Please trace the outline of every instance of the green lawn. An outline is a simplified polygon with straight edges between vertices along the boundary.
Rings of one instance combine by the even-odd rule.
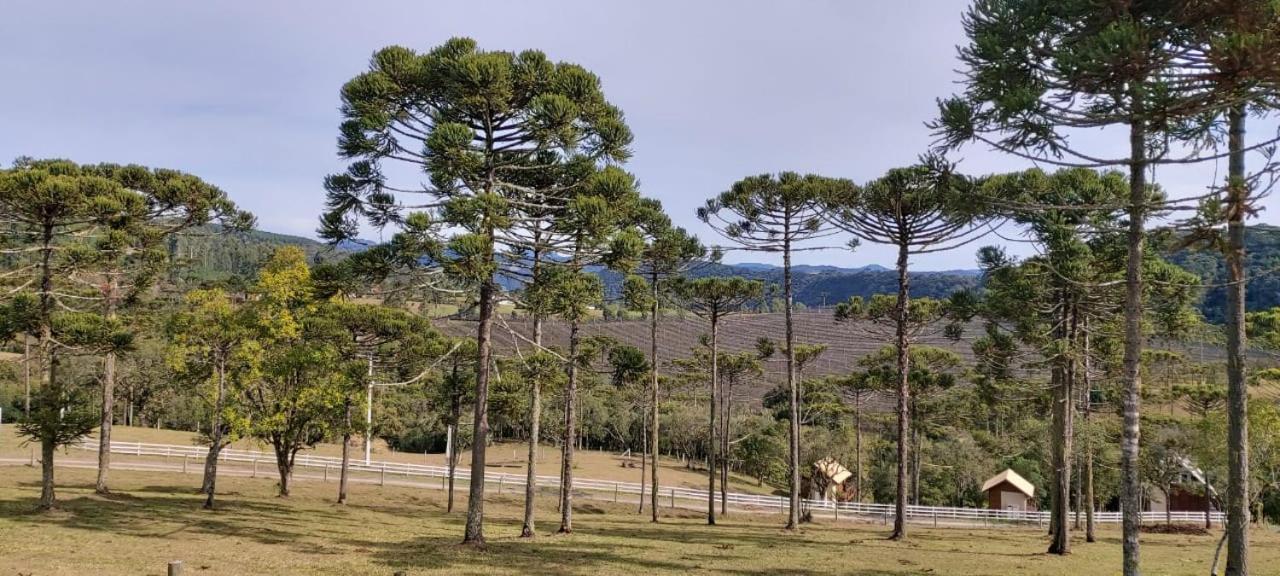
[[[572,536],[551,535],[557,525],[550,495],[544,498],[538,539],[518,540],[520,501],[512,496],[492,497],[487,507],[489,545],[483,549],[460,546],[464,503],[452,514],[444,512],[441,491],[354,485],[351,504],[343,507],[330,503],[336,485],[298,481],[293,498],[274,498],[269,479],[221,478],[222,508],[204,512],[193,490],[198,476],[113,471],[116,494],[106,498],[92,495],[93,470],[58,469],[61,509],[47,514],[30,513],[38,493],[38,471],[22,466],[0,468],[0,574],[75,575],[163,574],[168,560],[183,559],[187,575],[276,574],[307,575],[406,574],[733,574],[876,575],[937,574],[1000,575],[1114,574],[1119,566],[1120,551],[1116,532],[1105,529],[1099,544],[1076,543],[1076,553],[1063,559],[1042,554],[1047,539],[1037,530],[915,529],[908,543],[884,541],[884,527],[872,524],[811,525],[795,535],[780,530],[780,516],[738,514],[714,527],[705,526],[694,511],[681,511],[660,525],[652,525],[630,507],[581,500]],[[1215,540],[1212,536],[1144,535],[1144,575],[1205,575]],[[1272,530],[1255,532],[1254,562],[1259,574],[1280,563],[1280,539]]]

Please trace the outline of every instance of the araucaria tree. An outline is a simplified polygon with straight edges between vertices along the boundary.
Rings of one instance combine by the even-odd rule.
[[[1196,120],[1218,115],[1239,97],[1217,83],[1220,69],[1204,58],[1203,46],[1194,44],[1196,24],[1188,20],[1188,11],[1201,10],[1214,15],[1234,10],[1236,3],[1132,2],[1100,4],[1091,0],[1044,2],[1037,0],[977,0],[963,17],[969,43],[959,49],[966,81],[963,94],[939,101],[940,118],[931,124],[945,149],[975,141],[1019,156],[1051,164],[1092,168],[1121,165],[1129,169],[1129,192],[1123,204],[1127,238],[1124,311],[1123,424],[1122,450],[1123,574],[1138,575],[1141,482],[1138,471],[1143,306],[1142,263],[1148,218],[1167,204],[1151,200],[1146,173],[1155,165],[1211,159],[1199,146],[1185,146],[1178,140]],[[1127,131],[1128,155],[1113,158],[1072,145],[1072,135],[1108,127],[1122,128]]]
[[[83,390],[69,384],[57,371],[61,355],[104,355],[104,408],[97,420],[103,425],[98,488],[105,492],[116,354],[131,347],[133,337],[114,307],[143,290],[155,270],[156,260],[149,251],[155,238],[222,215],[244,224],[248,217],[237,212],[220,191],[185,173],[110,165],[80,166],[68,161],[19,159],[12,169],[0,171],[0,250],[16,265],[2,275],[5,330],[35,338],[44,381],[37,393],[35,407],[19,426],[23,433],[40,442],[44,472],[40,508],[47,509],[54,505],[54,449],[79,439],[93,428]]]
[[[976,238],[987,226],[990,220],[974,197],[975,181],[954,171],[954,166],[939,158],[928,157],[919,165],[897,169],[851,193],[833,198],[828,218],[835,225],[853,235],[852,247],[863,241],[892,245],[897,249],[896,267],[898,287],[894,309],[895,343],[897,354],[897,391],[898,433],[897,492],[892,540],[906,537],[907,466],[909,461],[910,351],[912,326],[919,323],[911,317],[909,261],[911,255],[952,249]]]
[[[488,396],[493,358],[491,335],[502,266],[498,253],[523,254],[522,238],[514,234],[528,215],[567,204],[561,190],[545,190],[528,183],[555,179],[533,178],[533,173],[562,171],[566,163],[620,162],[628,158],[631,135],[618,109],[605,101],[598,78],[578,65],[553,62],[540,52],[481,51],[472,40],[459,38],[423,54],[397,46],[375,52],[368,70],[344,84],[339,152],[354,161],[346,172],[326,179],[329,212],[323,220],[330,242],[355,237],[359,217],[379,226],[405,223],[408,213],[422,213],[456,231],[437,258],[451,274],[475,284],[478,295],[477,353],[471,470],[485,470],[488,435]],[[483,544],[484,474],[472,474],[464,542]],[[429,184],[392,184],[382,164],[403,163],[428,174]]]
[[[1004,327],[1026,345],[1038,351],[1049,369],[1052,392],[1050,519],[1051,542],[1048,553],[1065,554],[1070,552],[1068,529],[1070,490],[1073,468],[1077,382],[1082,380],[1085,330],[1091,325],[1100,329],[1119,311],[1120,295],[1112,286],[1122,271],[1114,266],[1106,245],[1117,237],[1112,222],[1127,191],[1124,175],[1117,172],[1100,173],[1080,167],[1047,174],[1039,170],[993,177],[984,184],[988,193],[1014,204],[1046,206],[1041,210],[1012,210],[1013,221],[1026,227],[1025,234],[1041,254],[1018,263],[1007,258],[997,248],[985,248],[980,252],[987,284],[982,309],[990,328]]]
[[[248,228],[254,222],[250,215],[237,209],[223,191],[194,176],[171,170],[153,169],[135,165],[125,166],[102,164],[82,167],[85,173],[105,178],[136,194],[135,201],[116,211],[97,236],[94,245],[98,262],[98,274],[79,280],[96,289],[104,318],[113,322],[127,305],[136,304],[154,283],[166,262],[165,244],[170,237],[196,226],[218,221],[228,232]],[[108,483],[118,355],[123,351],[108,345],[103,352],[98,471],[95,490],[100,494],[109,492]]]
[[[668,295],[670,281],[680,276],[707,256],[707,251],[697,238],[687,233],[683,228],[674,227],[655,200],[643,199],[636,219],[637,227],[643,238],[644,246],[638,259],[636,275],[628,276],[624,284],[624,295],[630,308],[648,310],[650,335],[649,439],[651,484],[650,489],[651,520],[656,523],[659,518],[659,473],[658,458],[660,442],[659,385],[659,348],[657,335],[660,311]]]
[[[760,298],[763,293],[763,284],[758,281],[752,281],[739,277],[712,277],[693,280],[682,280],[674,283],[674,292],[685,307],[708,321],[710,330],[709,339],[709,380],[710,398],[707,451],[708,479],[709,483],[707,520],[709,524],[715,525],[715,498],[717,455],[719,448],[717,440],[718,432],[716,421],[717,414],[723,411],[718,403],[720,382],[719,365],[719,346],[718,341],[720,322],[726,316],[740,312],[751,302]]]
[[[427,320],[402,310],[386,306],[344,302],[325,302],[319,307],[320,319],[343,337],[335,342],[344,358],[354,358],[367,363],[361,378],[344,379],[341,390],[341,408],[330,427],[341,435],[342,451],[337,502],[343,505],[347,502],[350,458],[350,446],[353,433],[358,429],[364,436],[368,447],[372,434],[372,423],[368,421],[357,427],[353,422],[352,413],[362,408],[370,415],[375,377],[383,387],[409,385],[427,376],[436,363],[432,361],[444,352],[444,341],[434,331]]]
[[[1224,254],[1228,276],[1227,293],[1226,343],[1228,388],[1228,475],[1226,500],[1227,524],[1227,575],[1234,576],[1248,574],[1249,476],[1249,417],[1245,351],[1247,347],[1245,328],[1246,277],[1245,218],[1257,213],[1260,187],[1274,185],[1276,165],[1271,161],[1274,152],[1265,149],[1269,165],[1251,175],[1246,168],[1246,152],[1260,146],[1246,144],[1246,121],[1250,112],[1261,118],[1275,113],[1280,97],[1280,5],[1264,0],[1248,0],[1233,2],[1189,3],[1182,17],[1192,32],[1184,37],[1186,50],[1195,64],[1214,71],[1205,90],[1215,94],[1220,107],[1216,114],[1205,114],[1188,136],[1221,144],[1224,120],[1228,164],[1227,183],[1203,204],[1199,233],[1191,236],[1196,240],[1206,240]],[[1225,235],[1218,230],[1225,224]]]
[[[603,285],[599,277],[586,268],[607,265],[626,272],[631,266],[640,246],[641,239],[631,227],[639,199],[634,178],[619,168],[608,167],[584,176],[581,182],[567,190],[568,200],[550,228],[566,237],[562,261],[543,262],[525,295],[532,308],[543,314],[558,316],[569,323],[567,378],[564,396],[564,419],[560,489],[561,533],[572,533],[573,465],[577,436],[577,396],[582,366],[588,364],[582,345],[581,323],[589,314],[592,307],[603,303]]]
[[[822,249],[809,243],[830,236],[836,232],[823,218],[827,200],[833,196],[848,196],[855,187],[850,181],[813,175],[802,175],[792,172],[783,172],[775,176],[768,174],[749,177],[733,184],[730,189],[709,200],[697,213],[698,217],[742,250],[781,254],[783,263],[783,293],[785,304],[785,346],[787,370],[786,382],[790,395],[789,480],[789,511],[787,529],[797,529],[800,521],[800,445],[801,441],[800,404],[800,391],[794,354],[796,347],[793,322],[792,254],[799,251]]]

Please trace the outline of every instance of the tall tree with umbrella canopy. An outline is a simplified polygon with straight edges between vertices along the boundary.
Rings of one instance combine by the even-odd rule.
[[[906,510],[908,478],[910,419],[910,354],[912,318],[911,314],[909,260],[912,255],[952,249],[976,238],[988,225],[990,217],[980,212],[974,200],[975,181],[954,171],[954,166],[938,157],[928,156],[918,165],[893,170],[851,194],[832,198],[828,221],[853,235],[852,247],[863,241],[887,244],[897,248],[898,291],[894,309],[897,374],[897,489],[892,539],[906,538]]]
[[[748,251],[781,254],[783,263],[783,293],[785,304],[785,348],[787,369],[786,382],[790,395],[789,476],[789,511],[787,529],[797,529],[800,521],[800,391],[796,371],[794,326],[793,322],[794,294],[792,283],[792,255],[800,251],[823,249],[806,243],[831,236],[838,231],[822,217],[829,197],[850,195],[855,188],[851,181],[812,175],[803,175],[793,172],[783,172],[776,175],[768,174],[748,177],[733,184],[730,189],[709,200],[697,212],[698,217],[739,248]]]
[[[659,351],[657,331],[662,304],[669,290],[669,282],[696,266],[708,255],[706,249],[697,239],[682,228],[673,225],[656,200],[643,199],[638,220],[638,228],[644,241],[636,272],[624,280],[624,297],[630,308],[647,311],[649,317],[650,339],[649,439],[650,495],[651,522],[657,522],[659,518],[658,494],[659,486],[658,448],[660,444],[659,411]]]
[[[719,405],[719,349],[718,340],[720,323],[724,317],[743,311],[751,301],[759,299],[763,294],[763,283],[738,277],[711,277],[694,280],[680,280],[674,284],[674,293],[689,310],[708,321],[710,329],[709,340],[710,355],[709,370],[710,403],[708,437],[708,477],[709,481],[707,523],[715,525],[715,497],[717,454],[718,450],[716,416],[723,411]]]
[[[353,162],[345,172],[326,178],[328,212],[322,219],[323,237],[332,242],[355,238],[361,218],[376,226],[400,226],[412,212],[447,225],[446,250],[441,251],[445,271],[474,285],[478,293],[477,351],[472,470],[485,470],[488,433],[488,393],[493,363],[492,334],[500,273],[510,259],[499,259],[498,253],[522,254],[522,238],[514,233],[531,214],[566,202],[558,190],[549,191],[528,186],[530,172],[562,170],[568,162],[602,163],[626,161],[632,137],[620,110],[605,100],[598,77],[578,65],[554,62],[538,51],[513,52],[480,50],[472,39],[456,38],[423,54],[396,45],[375,52],[368,69],[343,85],[339,153]],[[482,545],[485,484],[483,473],[471,477],[464,542]],[[393,184],[383,164],[403,164],[428,174],[429,183]]]

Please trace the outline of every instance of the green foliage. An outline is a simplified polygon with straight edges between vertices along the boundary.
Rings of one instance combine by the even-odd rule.
[[[724,316],[742,311],[749,302],[760,298],[763,293],[763,283],[739,277],[722,278],[711,277],[692,280],[677,278],[671,284],[673,294],[683,305],[696,314],[713,321],[717,321]]]

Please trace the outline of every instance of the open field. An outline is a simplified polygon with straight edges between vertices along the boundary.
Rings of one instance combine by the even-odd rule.
[[[640,467],[623,467],[624,459],[619,454],[586,450],[575,453],[575,471],[579,477],[607,481],[640,482]],[[135,442],[182,445],[196,445],[196,435],[190,432],[117,426],[113,430],[113,439],[122,442]],[[489,447],[487,471],[519,475],[525,472],[527,445],[522,443],[502,443]],[[706,489],[706,472],[688,469],[676,460],[663,458],[660,462],[660,483],[667,487]],[[382,442],[376,442],[372,456],[374,460],[443,466],[447,464],[443,454],[415,454],[392,452]],[[0,457],[27,458],[32,454],[33,445],[22,446],[13,424],[0,425]],[[560,450],[553,446],[542,445],[539,452],[538,471],[539,475],[556,475],[560,466]],[[758,486],[756,480],[735,475],[730,481],[730,489],[737,492],[770,494],[775,490],[769,486]],[[341,444],[319,444],[314,449],[299,453],[337,457],[341,455]],[[236,449],[270,451],[270,446],[253,440],[239,440],[231,446]],[[96,451],[72,449],[66,453],[73,459],[96,459]],[[460,453],[459,467],[470,466],[470,451]],[[352,448],[352,460],[363,458],[362,448],[358,445]],[[128,457],[114,455],[113,460],[127,461]]]
[[[913,574],[1008,575],[1115,574],[1120,562],[1119,534],[1108,527],[1095,545],[1077,541],[1074,555],[1062,558],[1042,554],[1046,540],[1039,530],[914,529],[910,542],[885,542],[883,526],[851,523],[810,525],[796,535],[782,532],[777,515],[734,515],[714,527],[705,526],[695,512],[681,511],[656,527],[629,507],[585,501],[576,510],[574,535],[552,536],[557,524],[551,496],[544,498],[538,539],[518,540],[520,503],[517,497],[491,495],[486,507],[488,544],[482,551],[459,545],[465,506],[446,514],[440,492],[354,484],[350,506],[332,505],[334,485],[298,481],[291,499],[275,498],[269,479],[223,478],[220,510],[204,512],[194,491],[197,476],[113,471],[117,494],[105,498],[92,494],[93,470],[59,469],[61,509],[45,515],[30,513],[38,493],[38,470],[19,466],[0,469],[0,574],[83,575],[163,574],[168,560],[184,560],[188,574],[284,574],[307,575],[372,574],[601,574],[667,573],[905,575]],[[1144,535],[1144,573],[1154,575],[1205,575],[1215,536]],[[1255,567],[1280,566],[1280,538],[1273,530],[1255,530]]]

